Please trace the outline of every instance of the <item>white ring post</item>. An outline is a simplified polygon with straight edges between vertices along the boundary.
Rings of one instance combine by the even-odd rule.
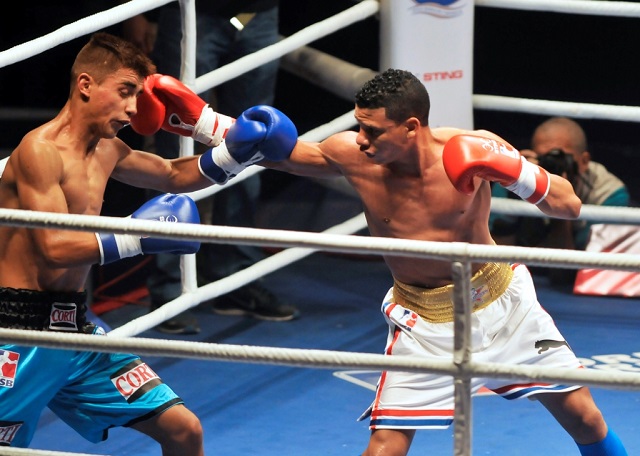
[[[196,55],[197,41],[196,18],[195,0],[179,0],[182,27],[181,50],[181,59],[180,80],[189,87],[194,88],[196,76]],[[197,282],[197,267],[195,254],[189,254],[180,256],[180,265],[182,289],[183,294],[195,291],[198,287]],[[181,136],[179,139],[181,157],[194,155],[194,142],[192,138]]]
[[[430,121],[431,127],[452,126],[473,130],[473,108],[472,104],[473,76],[473,48],[474,2],[470,0],[443,0],[426,2],[425,0],[381,0],[380,19],[380,54],[381,70],[396,68],[410,71],[421,79],[430,93],[432,107]]]

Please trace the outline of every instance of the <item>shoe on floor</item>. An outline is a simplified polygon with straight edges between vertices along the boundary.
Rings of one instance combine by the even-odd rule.
[[[254,282],[215,299],[211,306],[214,313],[222,315],[239,316],[250,316],[257,319],[271,321],[289,321],[298,317],[299,313],[298,309],[290,305],[283,303],[271,292],[258,283]]]
[[[200,326],[195,316],[190,311],[186,311],[175,316],[156,326],[155,330],[165,334],[192,335],[200,333]]]

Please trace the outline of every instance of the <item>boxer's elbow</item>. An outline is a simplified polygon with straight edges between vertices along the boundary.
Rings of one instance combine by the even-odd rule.
[[[65,255],[62,248],[49,248],[45,247],[40,249],[41,253],[41,257],[44,263],[47,268],[62,268],[68,266],[69,256],[68,249]]]
[[[571,200],[567,205],[567,214],[566,218],[571,219],[576,219],[580,216],[582,204],[581,200],[575,195],[571,195]]]
[[[577,219],[579,216],[581,211],[582,203],[578,196],[572,192],[565,195],[556,202],[554,209],[555,216],[560,218],[569,219]]]
[[[64,268],[78,264],[75,258],[82,250],[79,247],[77,240],[71,239],[60,232],[49,229],[44,231],[52,232],[44,236],[40,236],[36,242],[40,258],[44,265],[48,268]],[[74,234],[78,237],[78,232]]]
[[[561,197],[551,195],[538,204],[538,208],[545,214],[553,218],[570,219],[576,219],[579,217],[582,205],[580,199],[574,194],[568,194]]]
[[[579,217],[582,205],[581,201],[574,191],[572,184],[564,178],[551,174],[551,188],[546,198],[539,204],[539,208],[545,213],[553,217],[567,219],[576,219]]]

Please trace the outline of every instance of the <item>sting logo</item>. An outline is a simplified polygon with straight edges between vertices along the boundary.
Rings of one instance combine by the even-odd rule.
[[[49,328],[50,330],[65,331],[78,331],[77,321],[76,323],[77,308],[76,304],[70,303],[52,303]]]
[[[464,74],[462,69],[456,69],[458,70],[446,71],[430,72],[426,72],[422,74],[422,78],[424,82],[433,82],[438,81],[449,80],[462,79]]]
[[[124,398],[130,403],[136,400],[148,391],[161,383],[159,376],[145,363],[139,360],[136,360],[114,374],[111,378],[112,383]]]

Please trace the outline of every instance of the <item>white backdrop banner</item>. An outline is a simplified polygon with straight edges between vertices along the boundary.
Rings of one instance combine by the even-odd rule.
[[[474,4],[473,0],[382,0],[380,14],[380,52],[381,72],[391,67],[410,71],[422,80],[430,94],[431,106],[430,125],[434,127],[445,126],[473,129],[473,111],[472,102],[473,80],[473,44]]]

